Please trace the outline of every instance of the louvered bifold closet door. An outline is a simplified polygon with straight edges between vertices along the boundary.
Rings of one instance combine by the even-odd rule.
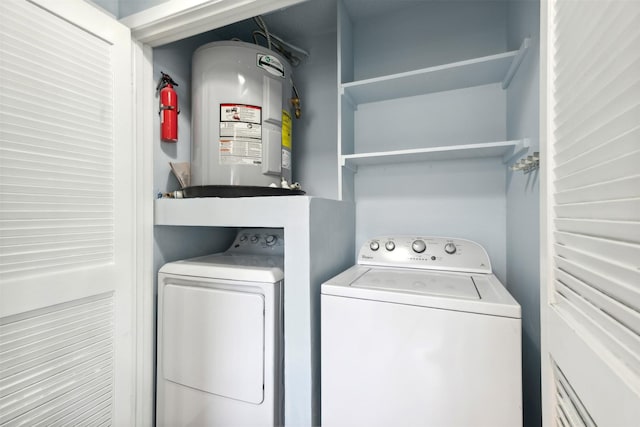
[[[0,426],[131,425],[134,345],[132,329],[134,284],[133,257],[133,224],[131,116],[131,39],[129,29],[83,0],[0,0]]]
[[[548,49],[549,91],[548,171],[550,215],[548,249],[550,266],[546,309],[548,345],[555,403],[554,418],[558,425],[632,426],[640,424],[640,1],[605,0],[593,1],[558,0],[550,4]]]
[[[26,2],[11,2],[2,5],[3,58],[0,124],[2,131],[0,174],[0,196],[2,200],[0,219],[2,250],[0,257],[0,274],[6,279],[42,270],[47,271],[112,262],[114,246],[114,220],[113,216],[114,174],[112,138],[112,82],[104,77],[103,72],[111,69],[110,58],[104,54],[106,43],[81,30],[65,31],[65,23],[44,11],[34,14],[29,13],[34,6]]]

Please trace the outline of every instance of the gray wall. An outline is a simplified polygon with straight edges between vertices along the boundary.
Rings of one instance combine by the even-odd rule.
[[[358,80],[377,76],[444,64],[504,52],[506,45],[506,1],[497,1],[457,0],[455,1],[415,1],[397,2],[392,11],[355,23],[353,42],[354,46],[354,78]]]
[[[522,306],[523,342],[523,385],[525,426],[541,426],[540,376],[540,314],[539,299],[540,295],[539,258],[539,180],[538,173],[509,172],[507,180],[507,284],[509,290]],[[513,138],[525,136],[531,139],[530,153],[539,150],[539,18],[540,3],[535,0],[516,0],[509,3],[508,28],[508,41],[510,49],[517,49],[524,37],[531,37],[532,43],[527,55],[507,92],[508,136]]]
[[[359,168],[355,178],[356,224],[356,249],[372,236],[390,234],[416,234],[459,237],[476,241],[487,249],[497,276],[504,281],[506,277],[506,168],[499,159],[468,159],[470,160],[424,162]],[[506,51],[506,2],[427,2],[415,8],[398,10],[362,24],[356,23],[354,35],[355,77],[363,78],[478,57]],[[355,145],[358,152],[502,141],[506,139],[506,94],[498,84],[361,105],[355,115]]]
[[[302,116],[300,120],[294,119],[293,128],[293,181],[298,181],[309,195],[333,199],[338,198],[338,164],[336,152],[337,120],[337,96],[336,92],[337,80],[336,32],[334,31],[293,41],[298,45],[303,46],[310,51],[311,55],[307,61],[294,70],[294,79],[302,101]]]

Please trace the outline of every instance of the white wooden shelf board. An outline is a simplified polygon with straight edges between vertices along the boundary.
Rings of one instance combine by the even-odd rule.
[[[460,145],[389,151],[352,154],[341,156],[341,165],[356,171],[358,166],[365,166],[398,163],[430,161],[469,158],[501,157],[506,161],[528,147],[528,142],[525,138],[524,140],[517,140]]]
[[[354,104],[360,104],[457,89],[502,82],[510,68],[519,51],[508,52],[464,61],[386,76],[342,84],[343,93],[349,97]]]

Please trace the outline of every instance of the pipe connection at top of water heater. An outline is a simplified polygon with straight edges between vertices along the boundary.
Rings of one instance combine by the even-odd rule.
[[[294,94],[294,97],[291,98],[291,104],[294,108],[295,114],[295,116],[298,120],[301,116],[301,104],[299,95],[297,90],[292,80],[291,82]]]
[[[309,53],[306,51],[292,44],[285,41],[276,35],[269,32],[268,28],[262,16],[259,15],[253,18],[259,29],[252,32],[253,39],[255,44],[258,44],[256,36],[260,36],[264,37],[267,43],[267,48],[281,53],[294,67],[298,65],[302,62],[302,58],[301,58],[294,53],[297,53],[306,58],[309,57]],[[296,87],[291,79],[291,83],[294,94],[290,101],[294,111],[295,116],[298,120],[302,113],[300,97]]]

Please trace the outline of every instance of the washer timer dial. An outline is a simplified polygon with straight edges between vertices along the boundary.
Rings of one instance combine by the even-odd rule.
[[[412,248],[415,253],[423,253],[426,249],[426,245],[424,241],[422,240],[414,240],[412,244]]]
[[[457,248],[454,243],[449,242],[445,244],[444,249],[447,254],[454,254],[457,250]]]

